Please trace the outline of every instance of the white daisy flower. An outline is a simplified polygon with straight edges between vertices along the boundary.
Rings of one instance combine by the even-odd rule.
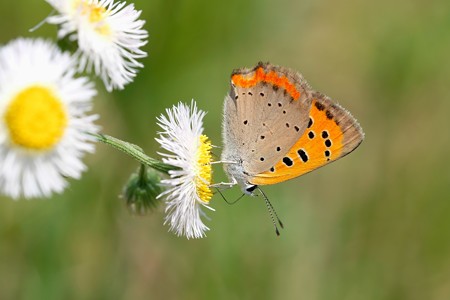
[[[158,124],[163,130],[156,139],[169,154],[160,153],[164,156],[163,162],[180,168],[169,172],[171,178],[160,181],[169,188],[159,196],[166,197],[166,213],[165,224],[170,223],[170,230],[175,232],[179,236],[183,235],[189,238],[200,238],[205,236],[205,232],[210,229],[202,221],[201,217],[205,215],[201,208],[205,207],[212,210],[208,205],[212,195],[210,187],[212,174],[211,164],[211,141],[203,134],[203,119],[205,112],[196,108],[196,104],[193,100],[190,106],[180,103],[172,108],[166,110],[167,116],[161,115],[158,119]]]
[[[29,198],[47,196],[63,191],[67,184],[66,177],[79,178],[86,167],[80,160],[85,152],[92,152],[95,148],[86,132],[96,133],[99,129],[93,122],[98,116],[85,114],[91,109],[91,99],[96,93],[93,85],[85,78],[74,78],[76,61],[70,54],[61,52],[56,45],[44,40],[18,39],[0,48],[0,193],[14,198],[23,197]]]
[[[123,89],[125,85],[131,82],[136,75],[137,69],[144,66],[137,59],[147,56],[146,52],[139,49],[147,43],[148,32],[142,28],[146,21],[139,20],[141,11],[136,11],[133,4],[128,5],[124,2],[115,2],[111,0],[46,0],[59,14],[47,18],[48,23],[60,25],[58,33],[58,38],[68,37],[73,41],[77,40],[79,49],[77,50],[80,60],[79,67],[80,71],[86,70],[90,72],[93,68],[96,75],[100,76],[109,92],[114,89]]]

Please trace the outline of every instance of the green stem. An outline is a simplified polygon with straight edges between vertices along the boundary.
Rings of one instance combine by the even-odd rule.
[[[139,173],[138,178],[139,176],[138,184],[139,186],[143,184],[145,184],[146,180],[147,171],[146,166],[145,164],[140,164],[139,171]]]
[[[132,157],[141,163],[154,169],[161,172],[168,174],[168,171],[178,169],[177,167],[163,163],[146,155],[140,147],[136,145],[123,141],[108,135],[102,134],[98,134],[90,133],[90,135],[94,136],[97,140],[113,147],[118,150],[119,150]]]

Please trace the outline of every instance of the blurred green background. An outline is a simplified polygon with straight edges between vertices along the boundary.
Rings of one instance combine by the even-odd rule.
[[[157,151],[155,118],[167,108],[180,101],[190,102],[193,97],[206,112],[205,131],[216,145],[221,145],[221,109],[232,69],[252,65],[261,60],[290,67],[301,71],[312,86],[337,100],[359,120],[367,138],[356,151],[344,159],[298,179],[264,188],[286,227],[277,239],[262,199],[247,197],[231,207],[218,196],[213,197],[209,237],[199,240],[178,238],[163,226],[163,208],[143,217],[131,216],[118,196],[125,181],[138,166],[133,160],[102,144],[84,160],[90,169],[79,181],[73,181],[64,194],[49,199],[26,201],[0,198],[0,299],[340,299],[450,299],[450,136],[449,132],[450,98],[450,2],[446,0],[423,1],[399,0],[365,1],[361,0],[201,1],[135,0],[150,35],[144,69],[125,90],[107,94],[102,84],[97,84],[100,94],[95,100],[95,112],[101,115],[100,123],[104,132],[140,145],[152,156]],[[32,34],[28,31],[51,12],[50,6],[43,1],[0,1],[0,44],[19,36],[56,38],[56,28],[45,24]],[[224,192],[228,200],[240,196],[239,188]],[[225,178],[219,167],[215,172],[216,182]]]

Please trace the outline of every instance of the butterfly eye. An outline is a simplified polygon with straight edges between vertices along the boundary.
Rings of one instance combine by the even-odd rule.
[[[250,193],[252,193],[257,187],[257,185],[250,185],[252,186],[248,186],[245,190]]]

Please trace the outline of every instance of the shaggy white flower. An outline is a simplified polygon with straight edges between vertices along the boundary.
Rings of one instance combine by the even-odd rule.
[[[142,28],[146,21],[139,20],[141,11],[136,11],[133,4],[128,5],[124,2],[115,2],[111,0],[46,0],[59,14],[47,18],[48,23],[60,25],[58,32],[58,38],[68,37],[73,41],[78,41],[78,48],[77,53],[80,59],[79,67],[80,71],[86,70],[90,72],[93,68],[96,75],[101,77],[108,91],[116,88],[122,89],[136,77],[137,69],[144,66],[137,59],[147,56],[146,52],[139,49],[147,43],[148,32]]]
[[[63,53],[53,44],[44,40],[18,39],[0,48],[0,192],[13,198],[24,197],[28,198],[48,196],[55,192],[62,192],[67,184],[65,177],[79,178],[85,167],[81,160],[84,153],[94,151],[92,140],[85,132],[96,133],[98,129],[93,122],[98,116],[85,114],[91,109],[91,99],[96,93],[92,84],[85,78],[74,78],[76,60],[67,53]]]
[[[209,228],[202,222],[201,217],[205,213],[201,210],[202,206],[212,210],[208,205],[212,195],[210,187],[212,170],[211,165],[211,143],[203,133],[203,118],[206,113],[198,109],[193,100],[190,107],[181,103],[171,109],[166,110],[167,116],[161,115],[158,119],[159,125],[163,130],[157,139],[163,149],[167,150],[170,154],[162,154],[164,163],[178,167],[180,169],[170,171],[170,179],[161,180],[163,184],[168,186],[167,190],[160,195],[166,197],[166,215],[165,223],[170,223],[170,230],[175,232],[178,236],[184,235],[188,238],[201,238]]]

